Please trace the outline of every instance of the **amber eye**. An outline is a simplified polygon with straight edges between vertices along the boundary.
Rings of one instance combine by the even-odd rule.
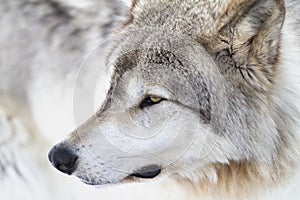
[[[150,99],[153,103],[157,103],[161,101],[163,99],[159,97],[149,97]]]
[[[164,99],[160,97],[150,96],[148,97],[146,97],[140,104],[140,108],[143,109],[143,108],[151,106],[159,103],[164,100]]]

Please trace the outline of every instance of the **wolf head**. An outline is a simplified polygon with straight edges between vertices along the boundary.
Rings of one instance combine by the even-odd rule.
[[[280,84],[277,80],[280,69],[280,36],[285,14],[284,0],[252,0],[248,1],[234,0],[219,1],[141,0],[132,2],[131,17],[128,22],[118,34],[118,39],[113,50],[108,59],[108,63],[114,70],[106,100],[96,114],[76,130],[65,140],[54,147],[49,154],[49,158],[53,165],[61,171],[78,177],[87,184],[100,185],[125,182],[143,178],[161,177],[175,174],[196,179],[195,173],[213,164],[227,164],[232,161],[264,163],[271,166],[276,160],[280,144],[283,140],[281,133],[291,122],[289,118],[282,119],[285,114],[282,107],[289,107],[279,100],[274,87]],[[214,173],[204,176],[215,177]]]

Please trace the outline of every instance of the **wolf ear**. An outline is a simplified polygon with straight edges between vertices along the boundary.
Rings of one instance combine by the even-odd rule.
[[[219,35],[217,49],[219,49],[215,52],[216,59],[220,66],[222,72],[231,79],[235,79],[234,81],[239,87],[264,91],[268,90],[272,85],[276,76],[278,61],[281,30],[285,16],[285,5],[284,0],[257,0],[252,3],[248,3],[248,6],[243,5],[235,11],[230,23],[222,28]]]

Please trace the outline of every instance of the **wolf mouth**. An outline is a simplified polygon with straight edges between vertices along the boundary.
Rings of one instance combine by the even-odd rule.
[[[145,179],[150,179],[154,178],[160,174],[161,172],[161,168],[159,166],[155,165],[147,165],[149,166],[145,166],[138,170],[129,176]]]
[[[104,186],[105,188],[105,185],[123,183],[130,183],[137,179],[135,178],[142,179],[152,179],[156,177],[160,174],[162,170],[160,166],[156,165],[147,165],[137,170],[133,173],[129,175],[120,182],[118,182],[112,183],[114,182],[109,182],[95,181],[94,179],[87,176],[83,176],[81,175],[77,176],[80,180],[82,182],[85,184],[93,186]]]

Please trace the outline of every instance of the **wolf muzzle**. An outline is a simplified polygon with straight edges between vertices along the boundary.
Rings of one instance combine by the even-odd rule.
[[[48,154],[48,158],[51,163],[54,167],[60,171],[69,175],[70,175],[75,171],[77,166],[76,162],[78,158],[78,156],[76,155],[66,147],[63,145],[57,145],[53,147]]]

